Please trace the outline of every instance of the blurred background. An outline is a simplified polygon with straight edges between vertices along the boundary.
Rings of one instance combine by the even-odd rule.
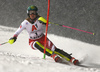
[[[72,27],[87,31],[94,33],[96,35],[93,35],[86,33],[70,29],[55,25],[51,25],[48,30],[49,35],[50,34],[53,34],[61,36],[78,40],[88,43],[98,45],[100,45],[100,31],[99,33],[100,25],[100,0],[51,0],[50,3],[50,14],[49,21],[55,23]],[[27,10],[28,6],[32,5],[36,5],[38,8],[38,13],[39,15],[45,17],[43,18],[47,18],[47,10],[48,0],[0,0],[0,25],[10,27],[18,28],[22,21],[27,18]]]

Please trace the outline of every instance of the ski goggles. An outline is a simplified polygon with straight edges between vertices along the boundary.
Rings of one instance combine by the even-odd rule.
[[[32,14],[36,15],[38,13],[35,11],[29,11],[29,15],[33,15]]]

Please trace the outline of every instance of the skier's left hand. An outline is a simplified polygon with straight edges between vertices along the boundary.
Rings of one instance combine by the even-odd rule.
[[[47,24],[41,21],[38,21],[41,23],[46,25]]]
[[[39,17],[38,20],[40,23],[45,23],[46,25],[47,21],[45,18],[41,17]]]
[[[46,25],[47,21],[45,18],[41,17],[39,17],[38,21],[41,23]],[[50,21],[48,25],[49,26],[51,26]]]

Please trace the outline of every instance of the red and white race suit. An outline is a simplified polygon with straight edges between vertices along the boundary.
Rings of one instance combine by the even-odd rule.
[[[21,24],[20,26],[14,34],[15,37],[16,35],[16,37],[25,29],[26,29],[29,35],[29,44],[33,49],[37,49],[38,48],[34,47],[34,42],[37,41],[41,43],[43,46],[44,44],[45,35],[43,33],[43,24],[38,21],[38,18],[33,24],[28,21],[29,20],[24,20]],[[55,46],[47,37],[47,40],[46,47],[52,50],[53,51],[54,51],[56,47]]]

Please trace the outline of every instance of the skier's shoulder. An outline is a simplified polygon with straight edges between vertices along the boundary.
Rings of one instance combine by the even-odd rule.
[[[26,25],[28,22],[26,19],[22,21],[21,25]]]
[[[25,21],[26,21],[30,22],[30,18],[29,17],[24,20]]]

